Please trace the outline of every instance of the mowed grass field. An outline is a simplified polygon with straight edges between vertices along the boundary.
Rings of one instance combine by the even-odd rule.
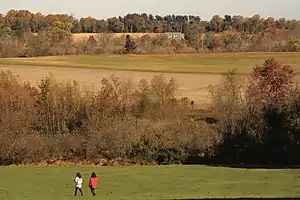
[[[231,69],[236,69],[239,74],[246,75],[250,73],[256,64],[263,64],[266,59],[273,57],[277,59],[284,64],[288,64],[294,68],[299,75],[300,71],[300,53],[205,53],[201,54],[160,55],[80,55],[28,58],[0,59],[0,69],[6,70],[8,69],[19,74],[25,79],[35,84],[41,77],[50,72],[54,74],[58,80],[76,80],[84,85],[89,86],[100,87],[101,80],[108,77],[112,74],[125,78],[129,78],[136,82],[142,79],[150,80],[156,75],[163,73],[168,78],[173,77],[178,83],[180,87],[177,96],[180,97],[187,96],[198,102],[206,101],[208,95],[207,90],[209,85],[214,85],[220,82],[222,75]]]
[[[295,197],[300,197],[300,185],[299,174],[300,170],[296,169],[273,170],[261,169],[238,169],[217,167],[195,166],[147,166],[142,167],[37,167],[4,167],[0,168],[1,181],[0,182],[0,199],[7,200],[65,200],[74,199],[73,194],[74,187],[73,178],[76,172],[79,171],[83,174],[84,184],[83,191],[85,196],[77,199],[109,199],[113,200],[118,199],[138,200],[147,199],[174,199],[229,198],[247,197],[258,198],[262,197],[266,198]],[[96,197],[92,197],[87,187],[89,175],[94,171],[98,175],[99,179]]]

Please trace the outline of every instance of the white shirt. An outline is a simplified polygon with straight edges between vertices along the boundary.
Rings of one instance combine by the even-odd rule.
[[[75,187],[82,188],[83,179],[81,178],[76,177],[74,180],[75,182]]]

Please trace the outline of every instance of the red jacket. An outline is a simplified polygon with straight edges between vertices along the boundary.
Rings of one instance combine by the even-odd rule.
[[[94,188],[96,188],[98,182],[98,178],[96,177],[91,177],[89,183],[89,187]]]

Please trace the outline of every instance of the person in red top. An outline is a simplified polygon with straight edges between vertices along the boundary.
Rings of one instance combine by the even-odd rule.
[[[96,194],[95,191],[98,181],[98,179],[95,173],[96,172],[93,172],[90,178],[89,182],[89,186],[93,196],[97,195]]]

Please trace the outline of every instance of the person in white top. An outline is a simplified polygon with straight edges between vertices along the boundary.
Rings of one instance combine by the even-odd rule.
[[[77,171],[76,176],[74,179],[75,185],[75,196],[77,196],[77,191],[79,190],[81,194],[82,197],[83,195],[83,193],[81,187],[82,189],[83,179],[80,173],[78,172]]]

